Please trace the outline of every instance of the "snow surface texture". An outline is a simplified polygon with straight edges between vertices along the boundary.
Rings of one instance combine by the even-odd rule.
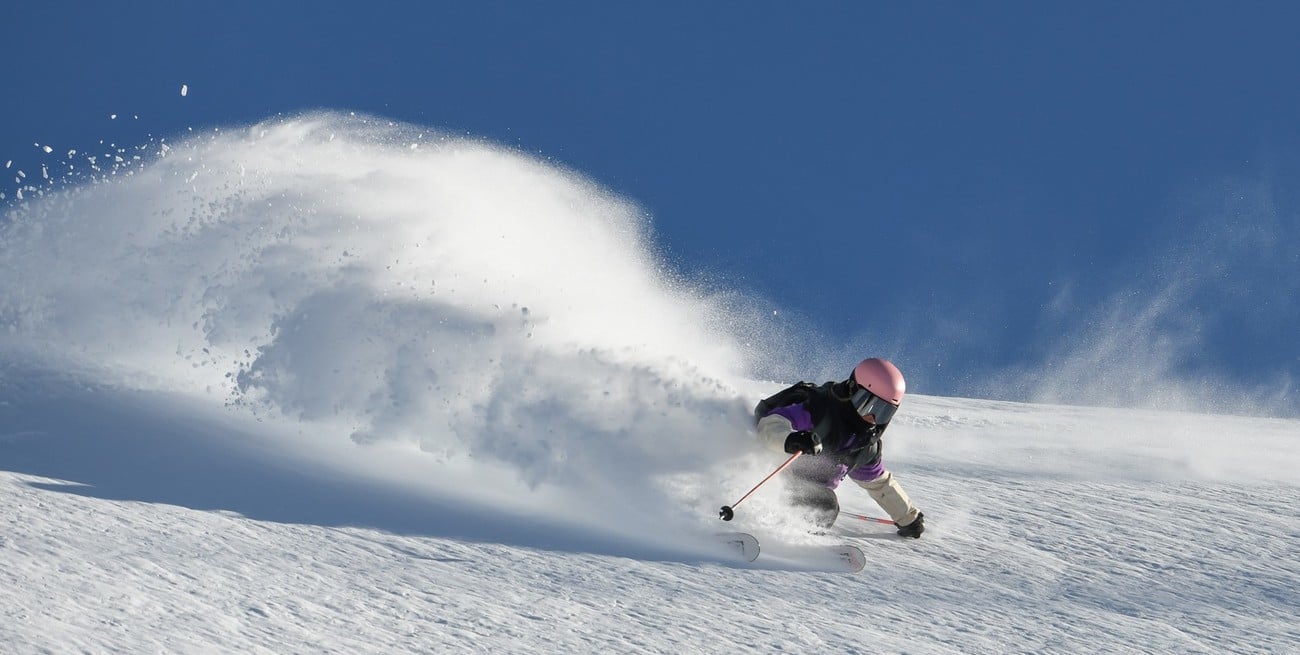
[[[646,221],[637,208],[567,171],[490,145],[370,119],[323,113],[189,138],[71,188],[24,201],[0,227],[0,652],[1288,652],[1300,642],[1297,483],[1299,422],[910,396],[887,439],[886,461],[924,511],[930,528],[920,541],[898,541],[882,526],[842,519],[840,530],[857,534],[871,561],[859,576],[793,569],[781,562],[734,563],[704,535],[718,529],[750,529],[769,542],[826,542],[781,504],[780,478],[741,505],[731,525],[715,517],[782,459],[752,451],[747,419],[753,402],[782,385],[752,378],[782,359],[782,339],[762,327],[760,303],[684,284],[666,271],[648,245]],[[847,510],[879,515],[864,493],[848,484],[840,495]]]

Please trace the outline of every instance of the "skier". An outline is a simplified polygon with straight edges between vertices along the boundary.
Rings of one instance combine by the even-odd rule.
[[[895,523],[901,536],[919,538],[924,530],[923,514],[915,507],[891,473],[884,468],[881,457],[881,437],[897,410],[905,391],[905,381],[898,368],[886,359],[871,358],[861,361],[846,380],[816,385],[800,382],[759,402],[754,411],[758,437],[771,450],[804,454],[789,467],[792,477],[790,492],[792,502],[809,510],[818,526],[831,527],[840,511],[835,490],[846,476],[865,489]]]

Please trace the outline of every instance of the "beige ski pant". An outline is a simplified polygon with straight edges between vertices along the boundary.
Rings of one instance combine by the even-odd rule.
[[[864,481],[854,480],[858,485],[864,488],[873,499],[890,517],[899,527],[909,525],[917,518],[918,511],[912,504],[909,497],[893,477],[891,472],[886,470],[881,476],[872,480]]]

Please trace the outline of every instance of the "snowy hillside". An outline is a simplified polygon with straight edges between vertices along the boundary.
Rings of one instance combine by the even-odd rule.
[[[1299,420],[930,398],[916,385],[886,438],[886,461],[928,517],[924,539],[902,542],[881,525],[842,520],[840,536],[814,536],[780,504],[780,479],[740,506],[733,524],[773,544],[856,540],[868,554],[868,570],[854,576],[767,559],[742,565],[711,541],[718,506],[733,501],[781,460],[753,450],[746,428],[751,404],[792,378],[840,375],[853,357],[789,349],[762,302],[676,280],[652,252],[640,210],[571,173],[490,145],[326,113],[156,145],[145,161],[97,170],[71,189],[29,197],[0,222],[0,652],[885,652],[940,653],[1071,652],[1292,653],[1300,642]],[[840,496],[849,512],[880,514],[851,484]]]

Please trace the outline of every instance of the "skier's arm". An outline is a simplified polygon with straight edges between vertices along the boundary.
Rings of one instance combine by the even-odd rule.
[[[755,409],[756,427],[760,443],[767,449],[785,453],[803,452],[807,454],[817,454],[821,449],[821,439],[812,432],[814,425],[812,417],[805,404],[808,399],[808,385],[800,383],[759,402]]]
[[[796,405],[801,405],[808,400],[808,390],[812,386],[804,382],[800,382],[758,402],[754,410],[754,418],[756,423],[781,408]]]
[[[784,416],[777,414],[772,414],[759,419],[757,427],[758,439],[764,448],[778,452],[783,452],[786,439],[791,433],[795,431],[790,420]]]
[[[784,415],[775,413],[759,420],[757,432],[761,444],[767,449],[792,454],[799,451],[809,455],[818,454],[821,450],[821,440],[813,432],[804,430],[795,430],[792,421]]]

